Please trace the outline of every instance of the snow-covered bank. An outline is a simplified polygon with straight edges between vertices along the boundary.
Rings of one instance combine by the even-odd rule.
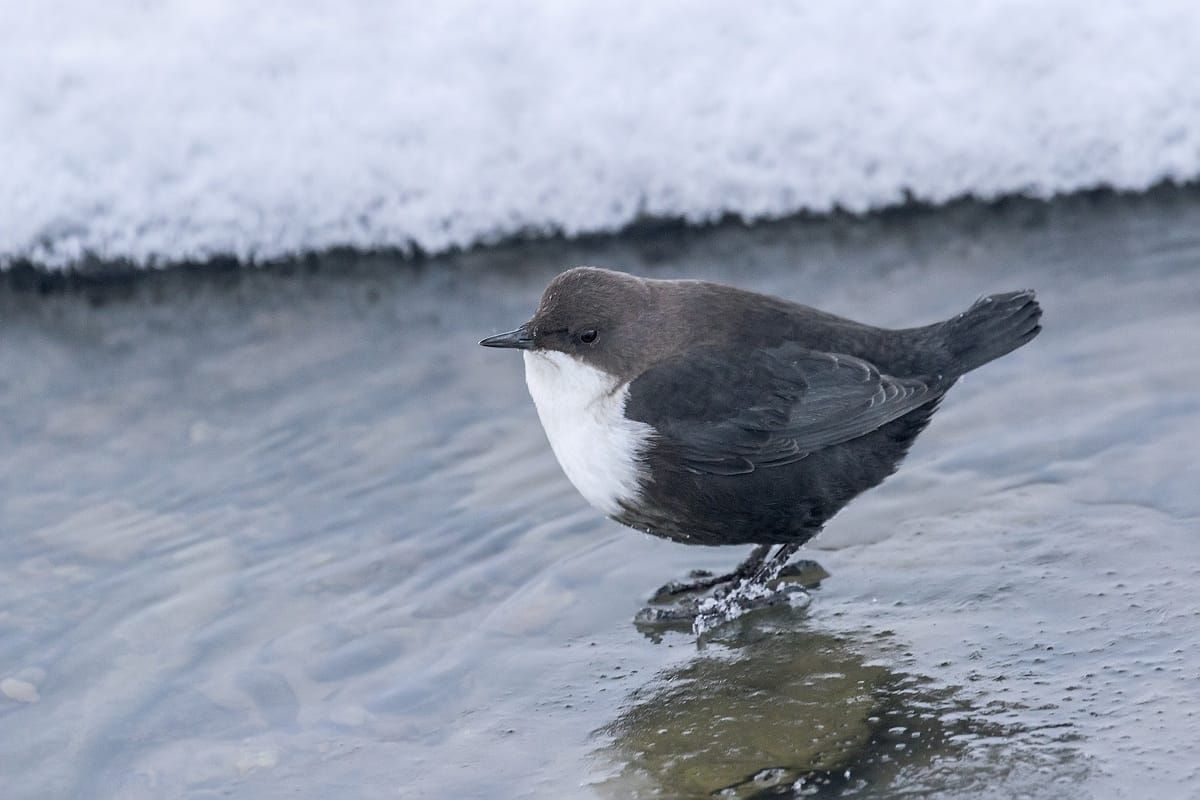
[[[1096,186],[1138,190],[1165,179],[1194,180],[1200,172],[1200,5],[1192,2],[841,2],[799,7],[795,4],[614,0],[605,3],[485,2],[398,3],[368,0],[337,3],[211,0],[0,3],[0,263],[23,257],[56,268],[88,254],[151,263],[226,254],[260,259],[332,247],[415,247],[434,252],[526,231],[581,233],[618,229],[643,214],[706,221],[730,212],[757,219],[838,207],[861,211],[915,199],[936,202],[964,195],[1049,194]]]

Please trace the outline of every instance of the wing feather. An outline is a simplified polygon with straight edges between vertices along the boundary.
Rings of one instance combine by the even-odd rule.
[[[683,468],[702,474],[733,475],[794,463],[814,451],[865,435],[936,398],[940,392],[923,379],[889,377],[867,361],[848,355],[816,352],[791,343],[741,354],[706,348],[660,363],[631,383],[626,415],[652,425]]]

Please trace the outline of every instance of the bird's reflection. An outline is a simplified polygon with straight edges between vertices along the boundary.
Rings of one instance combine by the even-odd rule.
[[[933,690],[927,682],[868,661],[869,644],[821,632],[803,619],[803,613],[782,609],[746,617],[711,639],[688,665],[666,672],[633,693],[623,713],[601,732],[607,741],[600,750],[619,772],[597,787],[602,795],[614,797],[708,797],[759,798],[841,794],[889,783],[902,770],[953,756],[964,740],[984,732],[948,690]]]

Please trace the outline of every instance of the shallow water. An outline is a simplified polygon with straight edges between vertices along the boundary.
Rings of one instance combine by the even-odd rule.
[[[731,796],[1190,796],[1200,775],[1200,508],[1196,447],[1200,440],[1200,194],[1163,190],[1145,198],[1083,198],[740,228],[648,232],[612,239],[510,246],[412,266],[377,257],[330,256],[314,271],[171,273],[55,294],[0,288],[0,536],[0,769],[6,798],[335,797],[699,797],[727,788]],[[552,273],[579,262],[615,265],[645,274],[723,279],[882,324],[915,325],[957,313],[981,293],[1034,285],[1046,309],[1044,334],[1028,347],[966,378],[951,394],[898,475],[845,510],[806,551],[830,572],[807,609],[751,615],[699,642],[686,632],[643,635],[630,619],[654,587],[693,568],[732,565],[742,550],[688,548],[630,532],[590,511],[557,469],[524,389],[519,359],[475,346],[479,337],[523,322]]]

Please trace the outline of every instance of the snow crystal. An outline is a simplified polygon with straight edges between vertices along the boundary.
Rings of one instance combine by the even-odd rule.
[[[719,0],[618,0],[588,4],[529,0],[423,3],[178,0],[174,2],[49,0],[5,5],[0,53],[0,264],[22,256],[55,267],[89,254],[144,264],[225,254],[262,259],[335,246],[420,248],[430,253],[527,232],[583,233],[615,230],[646,214],[703,222],[731,213],[753,219],[840,207],[858,212],[915,199],[937,202],[965,195],[1048,194],[1101,185],[1130,189],[1200,176],[1200,3],[1099,0],[942,2],[730,3]]]

